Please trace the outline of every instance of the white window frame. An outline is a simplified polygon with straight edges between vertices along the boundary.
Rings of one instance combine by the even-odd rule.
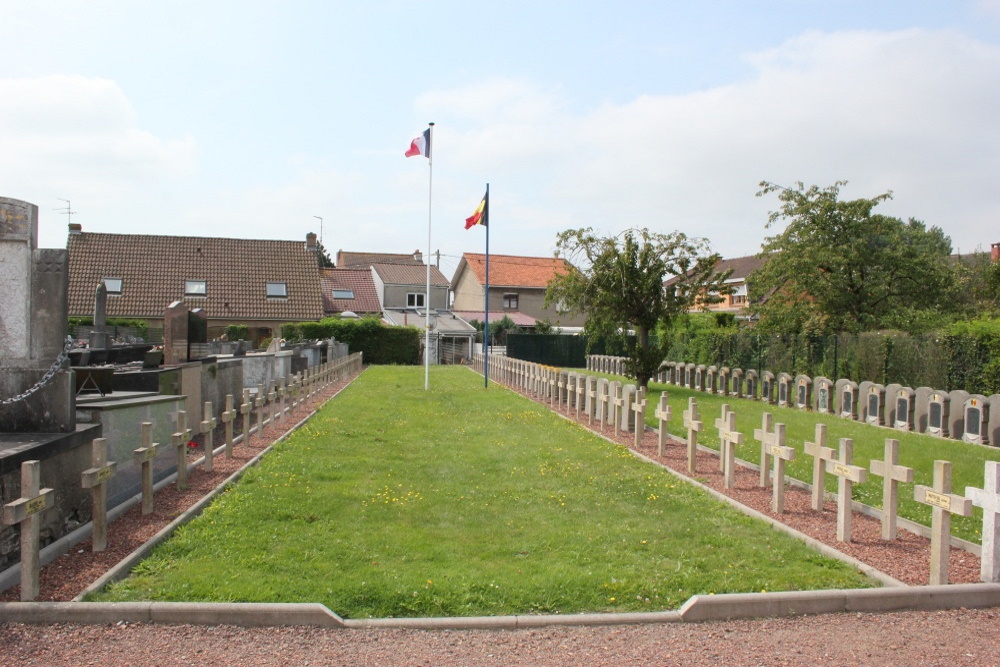
[[[119,296],[122,294],[123,282],[123,278],[109,277],[105,277],[101,279],[106,288],[108,295],[115,296]]]
[[[425,293],[407,293],[407,308],[421,308],[425,307]]]
[[[333,289],[332,294],[332,298],[337,299],[356,299],[355,294],[353,290],[345,289]]]
[[[201,297],[207,297],[207,280],[189,279],[185,281],[185,286],[184,295],[186,296]]]
[[[287,282],[279,281],[267,281],[265,289],[266,297],[270,299],[288,299],[288,289]],[[281,293],[279,294],[272,293],[272,286],[280,286]]]

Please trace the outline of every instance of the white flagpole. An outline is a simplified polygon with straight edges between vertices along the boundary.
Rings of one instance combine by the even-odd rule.
[[[430,284],[431,268],[430,264],[431,250],[432,193],[433,173],[433,151],[434,145],[433,136],[434,122],[429,122],[429,142],[428,153],[429,175],[428,222],[428,246],[426,258],[427,265],[425,306],[426,310],[425,327],[425,391],[429,390],[430,343],[430,309],[431,305]]]

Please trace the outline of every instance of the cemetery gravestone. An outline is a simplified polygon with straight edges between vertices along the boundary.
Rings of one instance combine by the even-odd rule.
[[[705,378],[707,370],[706,366],[702,364],[695,367],[694,378],[694,389],[698,391],[705,391]]]
[[[887,438],[885,442],[885,452],[883,460],[870,460],[870,472],[883,478],[883,499],[881,524],[883,540],[894,540],[897,535],[898,494],[898,482],[912,483],[914,478],[914,472],[912,468],[905,467],[898,464],[899,446],[899,441]]]
[[[603,432],[605,423],[607,420],[608,411],[609,381],[605,378],[599,378],[597,384],[597,389],[595,407],[598,421],[601,426],[601,431]]]
[[[965,428],[965,404],[970,397],[969,393],[963,390],[953,390],[949,395],[950,410],[949,415],[948,428],[950,437],[957,440],[964,440]]]
[[[790,396],[791,392],[791,384],[792,380],[790,375],[782,372],[778,374],[777,379],[778,401],[778,406],[788,406],[791,402]]]
[[[213,437],[213,432],[217,422],[213,414],[213,407],[211,402],[204,402],[203,421],[200,422],[201,432],[203,436],[205,452],[203,465],[206,472],[212,472],[214,464]]]
[[[762,376],[760,384],[761,390],[761,395],[760,397],[763,402],[769,404],[774,403],[774,375],[769,371],[765,371]]]
[[[92,455],[91,459],[92,467],[82,472],[82,484],[83,488],[92,490],[92,552],[104,551],[107,546],[107,481],[116,473],[116,462],[108,462],[108,447],[106,438],[95,438],[92,443]]]
[[[933,487],[929,488],[923,485],[916,485],[914,489],[914,497],[917,502],[932,505],[931,539],[930,585],[943,585],[948,583],[950,540],[950,518],[952,513],[961,516],[971,516],[972,503],[969,499],[951,493],[951,465],[950,461],[936,460],[934,466]]]
[[[645,388],[640,388],[636,393],[634,402],[632,404],[632,414],[633,428],[635,436],[634,445],[638,451],[645,429],[645,415],[647,403],[646,400],[646,392]]]
[[[683,412],[683,423],[688,432],[687,446],[688,452],[688,474],[695,474],[696,470],[697,434],[702,428],[702,423],[698,412],[697,403],[693,397],[690,397],[688,403],[688,409]]]
[[[39,552],[40,513],[52,507],[54,503],[54,490],[40,488],[40,479],[41,465],[39,461],[24,461],[21,467],[20,499],[3,506],[3,521],[5,525],[20,525],[21,565],[20,579],[21,593],[21,601],[32,601],[38,596],[40,567]]]
[[[627,432],[634,432],[636,426],[635,421],[635,414],[632,410],[632,406],[634,402],[637,392],[636,386],[632,384],[623,385],[622,396],[622,403],[619,413],[619,417],[621,424],[621,430]]]
[[[859,389],[857,384],[849,380],[841,379],[836,382],[836,392],[838,403],[838,412],[839,416],[846,419],[858,420],[858,411],[857,400]]]
[[[895,392],[893,423],[893,427],[898,430],[905,431],[910,431],[914,429],[915,400],[914,391],[908,387],[900,387]]]
[[[658,452],[659,456],[665,456],[665,447],[668,434],[668,426],[672,416],[672,412],[669,405],[668,392],[664,391],[661,394],[659,403],[655,413],[658,423]]]
[[[597,384],[597,378],[593,376],[587,376],[586,381],[586,400],[585,413],[588,418],[588,424],[593,424],[593,420],[595,415],[596,409],[595,403],[597,394],[596,388]]]
[[[142,487],[141,496],[141,513],[145,515],[153,513],[153,495],[154,491],[153,476],[153,460],[157,454],[158,444],[152,442],[152,422],[142,422],[140,427],[141,439],[141,446],[133,451],[133,462],[141,467],[141,483]]]
[[[896,412],[897,404],[896,399],[898,392],[903,386],[897,383],[890,383],[885,386],[885,392],[883,400],[883,415],[884,425],[891,428],[895,428],[896,418]]]
[[[874,425],[881,425],[885,424],[884,413],[885,388],[878,384],[872,384],[869,388],[866,397],[865,414],[867,423]]]
[[[164,357],[164,365],[174,365],[188,362],[188,332],[189,320],[187,308],[183,301],[174,301],[167,307],[164,317],[164,343],[163,347]]]
[[[813,384],[812,379],[804,375],[798,375],[795,380],[795,406],[801,410],[808,410],[812,408],[812,390]]]
[[[743,397],[743,380],[744,374],[742,369],[734,369],[732,372],[731,389],[730,387],[731,394],[737,397]]]
[[[774,442],[770,446],[770,454],[773,460],[774,468],[774,475],[772,501],[772,512],[777,513],[783,513],[783,508],[785,484],[785,462],[794,460],[796,455],[796,449],[785,446],[786,436],[785,424],[779,423],[775,425]]]
[[[851,542],[852,496],[853,483],[864,483],[867,477],[867,471],[862,467],[853,465],[853,440],[848,438],[840,438],[839,460],[827,462],[827,472],[831,473],[838,477],[837,512],[837,540],[843,542]]]
[[[182,490],[188,488],[187,480],[188,476],[187,463],[187,450],[191,435],[191,430],[187,428],[186,415],[186,411],[177,411],[176,416],[177,431],[172,436],[172,443],[176,450],[177,482],[177,487]]]
[[[725,435],[728,429],[728,423],[727,416],[730,411],[730,404],[722,404],[720,417],[715,420],[714,425],[717,430],[720,441],[720,453],[719,467],[720,473],[725,471],[726,458]]]
[[[728,367],[723,367],[719,370],[718,379],[718,392],[724,396],[728,396],[732,393],[730,388],[731,378],[731,369]]]
[[[770,445],[776,443],[774,434],[772,430],[773,418],[770,413],[763,413],[761,429],[755,429],[754,434],[754,439],[760,442],[759,487],[766,488],[770,481]]]
[[[982,508],[983,512],[982,546],[981,553],[981,580],[985,582],[1000,583],[1000,462],[988,460],[985,464],[985,483],[983,489],[965,487],[965,495],[973,505]]]
[[[705,387],[707,392],[712,394],[716,393],[716,386],[718,370],[716,366],[712,365],[707,368],[705,372]]]
[[[814,391],[815,409],[822,414],[833,414],[833,397],[834,385],[830,379],[823,377],[817,377],[814,382]]]
[[[914,430],[921,433],[928,432],[928,407],[930,395],[934,392],[931,388],[923,386],[918,388],[914,391],[913,404],[913,422]]]
[[[987,422],[986,442],[995,447],[1000,446],[1000,394],[992,394],[987,401],[988,423]]]
[[[757,372],[753,370],[747,370],[745,377],[745,382],[746,386],[745,393],[747,399],[754,400],[758,400],[758,393],[759,385]]]
[[[621,420],[622,394],[623,390],[621,381],[613,381],[609,386],[609,393],[612,425],[616,436],[620,434]]]
[[[719,436],[723,437],[722,445],[723,449],[724,472],[724,487],[731,489],[734,487],[736,466],[736,460],[735,456],[736,446],[743,443],[743,435],[736,430],[736,419],[735,412],[729,411],[726,416],[726,427],[724,432]]]
[[[965,415],[964,420],[965,427],[963,441],[975,444],[988,444],[985,437],[988,426],[988,406],[985,396],[977,394],[971,396],[965,401],[964,408]]]
[[[804,449],[806,454],[812,456],[814,460],[812,482],[811,507],[816,511],[822,511],[825,488],[825,472],[827,462],[832,461],[837,457],[834,449],[826,446],[827,438],[826,424],[818,423],[815,427],[814,442],[805,442]]]

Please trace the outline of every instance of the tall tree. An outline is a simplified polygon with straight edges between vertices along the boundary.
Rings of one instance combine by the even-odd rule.
[[[321,241],[316,241],[317,249],[317,260],[320,268],[334,268],[334,263],[331,258],[328,250],[326,250]]]
[[[764,181],[757,196],[777,193],[782,206],[769,214],[768,228],[787,223],[781,232],[765,239],[761,255],[768,261],[748,278],[749,289],[755,300],[750,309],[760,317],[761,327],[791,333],[804,331],[859,331],[901,326],[920,319],[913,314],[948,308],[947,297],[952,290],[954,274],[949,265],[951,242],[938,227],[925,228],[925,224],[912,218],[907,222],[872,211],[879,204],[891,198],[891,191],[869,199],[839,201],[839,193],[846,180],[822,189],[816,186],[806,189],[800,181],[793,189]]]
[[[557,303],[570,312],[586,314],[585,331],[593,338],[624,342],[629,353],[627,371],[644,388],[667,354],[662,343],[651,339],[650,334],[661,324],[666,326],[697,303],[718,301],[718,294],[725,292],[724,280],[727,276],[713,273],[720,256],[711,253],[706,240],[688,237],[680,232],[665,234],[651,232],[647,229],[631,229],[611,237],[598,237],[591,228],[564,231],[558,235],[556,255],[566,258],[577,269],[558,275],[548,284],[546,305]],[[630,339],[627,335],[629,329],[634,329],[635,337]]]

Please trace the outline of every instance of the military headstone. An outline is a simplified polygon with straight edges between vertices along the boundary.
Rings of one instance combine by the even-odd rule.
[[[812,456],[814,460],[812,482],[811,508],[822,512],[825,488],[825,478],[826,462],[836,459],[836,453],[834,449],[826,446],[827,438],[826,424],[818,423],[815,427],[815,434],[813,443],[808,441],[804,443],[804,450],[807,455]]]
[[[983,489],[965,487],[965,494],[974,506],[982,508],[983,512],[982,546],[981,553],[981,580],[985,582],[1000,583],[1000,462],[988,460],[985,464],[985,483]]]
[[[918,502],[932,506],[931,535],[930,585],[943,585],[948,583],[950,542],[950,524],[951,514],[962,516],[970,516],[972,512],[972,502],[967,497],[951,494],[951,462],[937,459],[934,464],[933,488],[918,484],[914,488],[914,499]]]
[[[885,441],[885,452],[883,460],[870,460],[870,472],[883,478],[883,499],[881,524],[883,540],[894,540],[897,535],[898,494],[898,482],[912,483],[914,476],[914,472],[912,468],[902,466],[898,464],[899,448],[899,441],[888,437]]]

